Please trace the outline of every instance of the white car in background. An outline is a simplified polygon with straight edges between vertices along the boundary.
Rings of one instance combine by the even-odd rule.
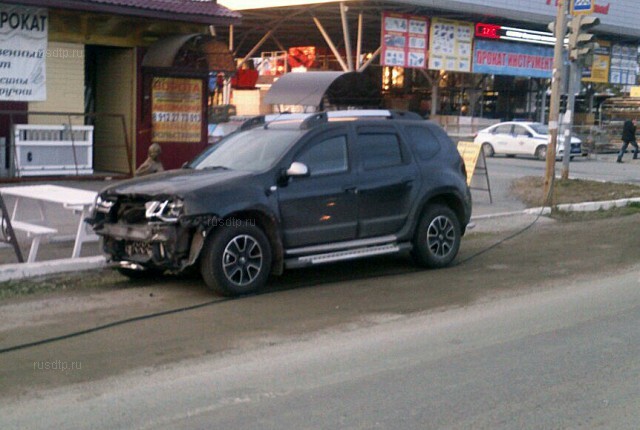
[[[524,155],[533,156],[540,160],[545,160],[547,155],[547,147],[549,139],[549,131],[546,125],[536,122],[528,122],[513,121],[499,123],[479,131],[473,141],[482,145],[485,156],[491,157],[497,154],[502,154],[508,156]],[[578,156],[582,155],[581,140],[575,137],[571,137],[571,144],[570,157]],[[558,142],[556,154],[558,159],[563,158],[564,148],[564,136],[558,136]]]

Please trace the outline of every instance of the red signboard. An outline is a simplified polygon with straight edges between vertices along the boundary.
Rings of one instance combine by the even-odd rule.
[[[387,12],[383,12],[382,21],[382,43],[381,64],[384,66],[392,66],[416,68],[427,68],[428,48],[429,22],[427,17]]]
[[[501,26],[497,25],[482,23],[477,23],[475,29],[475,36],[481,38],[496,39],[500,39],[500,34]]]

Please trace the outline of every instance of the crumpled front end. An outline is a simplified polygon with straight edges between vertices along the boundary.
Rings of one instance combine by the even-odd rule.
[[[183,201],[176,198],[149,198],[130,196],[99,196],[96,202],[93,216],[90,221],[96,234],[103,236],[103,249],[113,262],[125,262],[148,268],[157,268],[174,271],[180,271],[194,262],[201,248],[202,240],[193,240],[194,236],[203,237],[201,226],[187,221],[183,214]]]

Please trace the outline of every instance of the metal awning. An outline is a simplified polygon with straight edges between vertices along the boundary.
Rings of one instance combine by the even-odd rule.
[[[318,107],[320,105],[324,96],[331,85],[337,79],[346,73],[344,72],[327,72],[315,71],[317,72],[295,73],[288,73],[279,78],[272,86],[266,95],[264,101],[268,104],[297,105]]]
[[[346,108],[350,107],[371,108],[381,107],[382,99],[378,86],[374,83],[366,73],[352,72],[318,71],[301,73],[287,73],[274,82],[264,100],[266,104],[283,105],[294,105],[327,109],[330,105],[334,108]]]
[[[165,37],[157,41],[150,46],[145,54],[142,64],[143,67],[154,67],[165,68],[175,66],[176,58],[183,47],[195,40],[197,48],[199,54],[206,59],[209,71],[225,72],[235,72],[236,68],[234,59],[232,54],[223,42],[215,40],[212,36],[201,34],[189,34],[187,35],[176,35]]]

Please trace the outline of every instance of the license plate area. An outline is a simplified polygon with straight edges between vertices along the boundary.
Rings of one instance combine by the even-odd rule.
[[[137,241],[127,241],[124,246],[124,251],[127,256],[140,258],[149,259],[153,256],[153,250],[151,242]]]

